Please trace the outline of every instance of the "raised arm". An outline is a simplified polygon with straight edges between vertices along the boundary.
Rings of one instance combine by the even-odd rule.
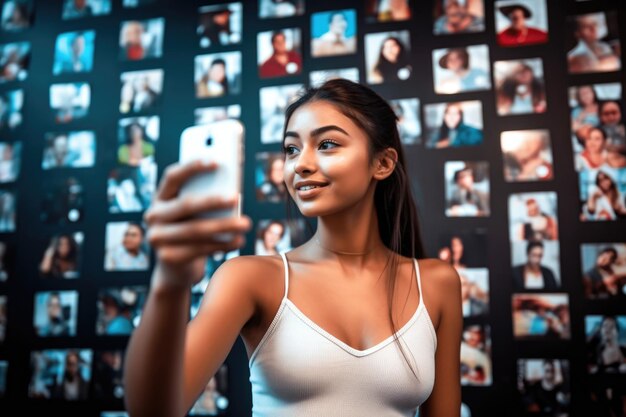
[[[219,251],[226,252],[242,246],[244,240],[242,234],[250,228],[250,219],[194,219],[193,215],[200,212],[231,207],[237,202],[204,197],[178,197],[180,186],[190,177],[201,172],[214,169],[215,165],[193,163],[184,165],[171,165],[166,171],[154,201],[144,217],[148,226],[148,240],[157,253],[157,263],[152,278],[151,290],[144,308],[140,324],[133,334],[128,345],[124,369],[126,406],[131,417],[183,417],[210,378],[225,358],[240,330],[253,314],[255,306],[251,290],[243,274],[236,273],[236,268],[226,264],[214,275],[197,319],[188,324],[191,286],[202,278],[207,255]],[[228,242],[215,240],[215,234],[233,232],[233,239]]]

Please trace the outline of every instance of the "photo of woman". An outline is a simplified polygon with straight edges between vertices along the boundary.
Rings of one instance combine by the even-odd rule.
[[[407,31],[394,32],[367,34],[365,39],[366,47],[366,57],[368,72],[367,81],[371,84],[377,84],[390,82],[405,81],[411,76],[412,71],[412,67],[409,60],[410,52],[410,38],[408,30]]]
[[[426,105],[424,110],[428,135],[427,147],[438,149],[452,147],[473,146],[480,145],[483,141],[483,131],[482,102],[477,101],[455,102]]]
[[[490,74],[489,69],[489,53],[487,45],[475,45],[466,47],[458,47],[447,49],[441,49],[433,50],[434,89],[437,94],[454,94],[469,91],[486,90],[491,88]]]
[[[543,66],[540,58],[520,61],[497,61],[494,65],[494,74],[496,86],[496,94],[498,114],[502,115],[532,113],[544,113],[547,109],[547,105],[545,89],[543,79]]]

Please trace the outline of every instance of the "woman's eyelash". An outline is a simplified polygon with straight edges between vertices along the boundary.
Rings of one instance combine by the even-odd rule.
[[[327,143],[330,143],[334,145],[339,145],[339,143],[331,139],[327,139],[323,140],[320,144],[320,146],[321,146]]]

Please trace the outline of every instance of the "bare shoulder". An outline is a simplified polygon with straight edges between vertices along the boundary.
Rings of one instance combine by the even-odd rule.
[[[230,280],[237,280],[240,285],[244,285],[253,290],[260,289],[267,285],[269,280],[274,280],[278,276],[282,277],[283,265],[280,255],[270,256],[248,255],[243,255],[227,260],[217,269],[213,275],[212,280],[218,281],[227,279]]]
[[[461,285],[459,276],[456,270],[452,265],[435,258],[418,259],[420,271],[424,299],[433,320],[433,324],[437,327],[446,311],[455,310],[461,302]]]

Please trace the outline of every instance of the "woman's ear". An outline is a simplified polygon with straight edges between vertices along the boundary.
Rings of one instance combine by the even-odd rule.
[[[397,164],[398,160],[398,154],[396,150],[390,147],[389,147],[379,153],[375,159],[375,167],[374,178],[380,181],[385,179],[392,174]]]

